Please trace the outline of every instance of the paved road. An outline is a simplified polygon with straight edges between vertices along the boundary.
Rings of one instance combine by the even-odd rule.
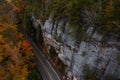
[[[60,80],[59,76],[57,74],[53,68],[43,54],[40,50],[36,45],[32,39],[29,35],[26,35],[28,34],[20,30],[20,32],[22,32],[28,40],[32,47],[34,51],[36,56],[35,61],[38,69],[41,74],[41,75],[43,79],[44,80]]]

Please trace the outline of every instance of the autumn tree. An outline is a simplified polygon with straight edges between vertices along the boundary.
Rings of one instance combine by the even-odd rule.
[[[3,33],[3,32],[5,33],[0,35],[0,67],[2,64],[2,68],[1,66],[0,71],[3,67],[4,68],[3,71],[4,69],[3,73],[4,71],[8,76],[9,77],[5,76],[4,77],[8,78],[4,80],[6,80],[10,79],[15,80],[27,80],[28,74],[27,62],[29,62],[26,60],[30,60],[33,55],[33,52],[31,47],[28,42],[24,40],[23,36],[19,33],[18,33],[16,29],[11,27],[15,32],[7,32],[7,34],[5,32],[6,32],[7,28],[2,31],[1,33]],[[11,33],[16,33],[17,36],[15,38],[15,35],[7,36],[8,33],[9,34]],[[14,36],[14,38],[12,41],[11,36]],[[0,77],[1,80],[3,78],[1,77]],[[23,58],[23,54],[25,54],[24,56]],[[8,29],[10,28],[9,26]],[[16,41],[15,43],[13,42]],[[5,34],[6,34],[5,36],[4,34]]]
[[[15,24],[11,24],[9,19],[10,17],[9,13],[7,15],[7,16],[0,15],[0,80],[27,80],[28,78],[29,71],[28,70],[28,64],[29,60],[31,60],[34,55],[33,54],[32,48],[31,47],[28,42],[27,42],[22,34],[18,32],[18,28],[16,27],[19,27]],[[20,7],[20,9],[18,9],[19,6],[23,6],[21,5],[17,5],[19,4],[14,5],[11,3],[15,3],[11,1],[13,1],[14,0],[7,0],[8,2],[9,4],[10,2],[10,5],[8,4],[6,2],[2,3],[2,6],[0,6],[1,9],[4,9],[5,6],[7,7],[9,7],[5,5],[7,5],[8,5],[12,7],[10,8],[3,10],[2,14],[3,13],[9,12],[9,10],[10,9],[12,9],[13,6],[14,8],[13,7],[13,12],[14,10],[18,12],[20,11],[21,13],[21,8],[23,7]],[[17,0],[14,2],[17,2],[22,0]],[[24,56],[22,55],[25,54]]]
[[[98,21],[99,19],[98,24],[100,28],[99,30],[100,32],[101,33],[105,35],[109,34],[110,33],[120,34],[119,32],[120,28],[119,26],[120,24],[119,20],[120,21],[118,14],[120,13],[120,12],[118,8],[119,7],[120,9],[120,1],[118,0],[109,0],[105,2],[104,3],[102,7],[102,10],[99,16],[98,17]],[[117,11],[117,15],[116,13]]]

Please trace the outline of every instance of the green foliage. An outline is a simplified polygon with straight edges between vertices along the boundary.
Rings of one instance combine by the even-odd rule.
[[[60,20],[62,18],[68,18],[66,19],[70,22],[68,23],[77,24],[78,24],[80,20],[81,12],[82,10],[86,9],[90,10],[88,9],[92,8],[92,4],[94,4],[94,0],[61,0],[63,1],[59,0],[54,0],[51,2],[50,9],[50,13],[51,11],[54,16],[55,20]]]
[[[71,24],[70,27],[73,31],[72,31],[71,35],[73,38],[74,39],[78,42],[84,40],[88,39],[87,38],[87,36],[85,32],[82,28],[82,27],[75,25]],[[75,35],[74,36],[74,34],[75,34]]]
[[[99,10],[101,6],[101,10],[102,9],[98,15],[98,16],[94,21],[95,24],[96,22],[99,27],[99,32],[105,35],[111,33],[115,33],[120,34],[119,29],[120,31],[120,15],[119,17],[120,11],[120,1],[118,0],[108,0],[101,3],[99,1],[91,0],[64,0],[60,1],[62,0],[53,0],[52,2],[51,0],[50,11],[53,15],[53,21],[58,21],[62,19],[67,19],[67,21],[71,24],[72,24],[73,29],[74,29],[78,30],[76,31],[82,33],[78,26],[79,26],[79,22],[80,24],[82,20],[81,17],[81,15],[83,10],[87,10],[91,12],[95,12],[99,11]],[[84,23],[81,24],[84,25]],[[102,7],[101,5],[102,3]]]
[[[7,29],[6,29],[1,33],[5,39],[9,42],[10,41],[14,41],[12,42],[16,43],[17,37],[16,33],[17,35],[17,31],[13,28],[9,28]]]
[[[47,9],[47,5],[48,5],[50,4],[46,4],[45,1],[46,0],[28,0],[26,1],[27,5],[26,7],[30,7],[30,11],[36,18],[40,18],[41,19],[41,23],[44,24],[45,20],[48,18],[49,14],[49,9]]]
[[[118,0],[110,0],[106,1],[103,5],[102,10],[100,14],[97,18],[97,22],[99,26],[99,29],[100,33],[104,34],[105,35],[111,33],[113,33],[120,34],[119,29],[120,31],[120,18],[119,13],[120,15],[120,8],[119,10],[120,6],[120,1]]]
[[[57,69],[59,73],[63,74],[65,69],[65,65],[63,63],[62,65],[62,61],[57,68]]]
[[[87,54],[84,50],[81,55],[81,56],[85,57]]]
[[[34,39],[35,35],[35,27],[34,29],[33,24],[31,18],[32,15],[30,14],[31,8],[31,6],[27,6],[25,9],[24,13],[24,17],[23,21],[24,19],[23,24],[24,27],[22,28],[27,31]]]
[[[51,45],[50,51],[51,57],[55,58],[57,55],[56,51]]]
[[[52,19],[54,23],[54,21],[58,21],[58,22],[63,19],[67,20],[67,22],[71,25],[68,27],[73,29],[73,33],[70,33],[72,34],[70,35],[75,34],[77,35],[72,37],[75,37],[73,38],[79,41],[85,39],[86,33],[85,35],[85,31],[81,28],[83,26],[79,24],[82,23],[82,17],[81,19],[82,14],[82,11],[85,10],[91,10],[91,7],[92,9],[94,4],[95,4],[94,0],[54,0],[50,2],[52,3],[51,4],[49,8],[50,8],[50,12],[53,16]],[[64,28],[63,26],[63,28],[62,31]]]
[[[80,4],[78,0],[73,0],[75,1],[71,0],[67,1],[69,0],[61,0],[63,1],[59,0],[53,0],[50,6],[51,6],[50,9],[51,14],[52,13],[54,17],[53,18],[58,21],[63,18],[67,18],[69,20],[67,21],[73,22],[71,21],[77,22],[79,18],[80,14],[78,13],[82,12],[80,10],[80,5],[79,7]]]
[[[83,75],[85,79],[86,80],[95,80],[95,75],[94,74],[90,69],[88,64],[85,64],[84,67],[83,71]]]
[[[30,13],[31,9],[31,6],[27,6],[24,11],[24,20],[23,18],[24,22],[23,21],[24,25],[31,26],[32,22],[31,24],[31,17]]]
[[[85,39],[86,37],[85,31],[82,29],[81,28],[82,26],[86,24],[87,23],[83,21],[82,16],[84,10],[86,10],[90,12],[91,13],[98,13],[98,15],[96,19],[94,19],[93,23],[90,23],[94,25],[94,23],[97,24],[99,32],[102,34],[106,35],[110,33],[113,33],[120,34],[119,29],[120,31],[120,15],[119,17],[120,11],[120,1],[118,0],[107,0],[102,2],[94,0],[53,0],[48,3],[47,2],[46,0],[26,0],[27,5],[25,9],[24,16],[25,20],[24,22],[28,24],[26,25],[31,25],[31,24],[29,17],[31,12],[35,17],[42,19],[41,20],[42,24],[44,24],[45,20],[48,19],[49,15],[52,14],[52,18],[53,22],[59,22],[59,21],[64,19],[70,24],[70,28],[74,29],[74,32],[80,36],[77,35],[78,40]],[[90,24],[87,25],[90,26]]]
[[[42,80],[41,76],[39,75],[36,69],[34,69],[29,73],[28,78],[28,80]]]

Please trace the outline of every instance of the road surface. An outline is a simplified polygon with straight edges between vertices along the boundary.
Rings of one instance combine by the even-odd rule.
[[[57,74],[53,68],[43,54],[37,46],[29,35],[25,32],[21,30],[19,31],[22,32],[27,39],[31,45],[34,51],[36,56],[35,61],[38,69],[41,74],[41,75],[43,79],[44,80],[60,80],[59,76]]]

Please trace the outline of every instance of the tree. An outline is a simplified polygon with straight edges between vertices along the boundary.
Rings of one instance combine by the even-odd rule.
[[[102,7],[102,10],[98,16],[97,20],[98,18],[98,24],[100,28],[99,29],[100,33],[105,34],[103,35],[108,35],[110,33],[120,34],[119,32],[120,28],[119,25],[120,25],[118,13],[120,13],[119,8],[118,10],[118,6],[120,9],[120,6],[117,5],[120,5],[119,1],[120,2],[119,0],[109,0],[105,2],[104,3]]]
[[[28,78],[29,73],[31,73],[28,68],[28,63],[29,65],[31,61],[34,56],[33,53],[32,48],[28,42],[24,37],[18,30],[19,29],[17,28],[22,26],[23,16],[26,3],[24,0],[7,0],[7,2],[4,2],[5,0],[1,1],[0,0],[0,4],[2,1],[2,4],[0,6],[1,11],[0,14],[0,80],[27,80]],[[11,20],[15,20],[19,21],[17,22],[19,23],[11,23]],[[13,16],[12,19],[11,19],[11,15]],[[33,69],[36,67],[34,66],[32,69]]]
[[[91,71],[88,64],[85,64],[83,68],[84,68],[83,71],[83,75],[85,79],[86,80],[96,80],[95,77],[94,73]]]

